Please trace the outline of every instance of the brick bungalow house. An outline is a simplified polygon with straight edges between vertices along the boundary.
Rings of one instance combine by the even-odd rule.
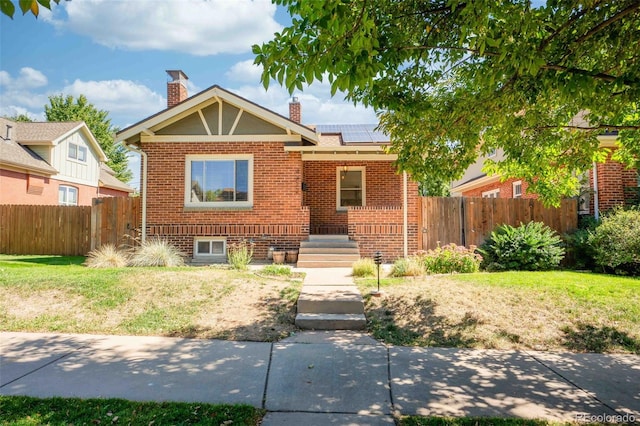
[[[624,204],[637,197],[637,189],[640,185],[639,169],[627,168],[621,163],[611,160],[611,156],[617,147],[616,143],[617,133],[608,133],[598,137],[601,147],[607,148],[611,151],[606,162],[596,164],[584,177],[584,184],[579,201],[579,213],[585,215],[593,215],[598,217],[600,213],[608,210],[618,205]],[[485,160],[489,158],[500,160],[504,154],[499,150],[489,155],[480,157],[477,161],[469,167],[461,179],[452,183],[451,188],[452,195],[467,197],[522,198],[537,198],[537,194],[529,193],[527,183],[519,179],[508,179],[502,183],[500,175],[487,176],[482,170]]]
[[[284,117],[216,85],[187,98],[186,75],[181,71],[167,71],[173,80],[167,82],[168,108],[120,131],[115,139],[141,154],[143,237],[160,236],[178,247],[195,261],[224,259],[228,245],[244,240],[255,242],[255,259],[266,259],[270,249],[296,249],[305,241],[319,234],[329,234],[355,243],[363,256],[370,256],[378,249],[390,260],[414,252],[418,246],[418,186],[405,174],[398,174],[392,165],[396,157],[383,151],[388,139],[369,126],[345,125],[308,127],[301,124],[301,106],[295,97],[290,106],[290,117]]]
[[[113,171],[105,163],[107,158],[93,135],[84,122],[16,122],[0,117],[0,204],[55,205],[91,205],[93,197],[127,196],[135,190],[116,179]]]

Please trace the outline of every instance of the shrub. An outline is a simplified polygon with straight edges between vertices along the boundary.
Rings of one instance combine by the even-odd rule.
[[[127,252],[122,250],[118,250],[113,244],[106,244],[89,252],[85,263],[86,266],[92,268],[110,268],[127,267],[129,260],[129,256]]]
[[[376,265],[373,259],[369,258],[361,258],[353,263],[352,268],[352,276],[357,277],[361,277],[374,276],[376,273]]]
[[[589,242],[589,236],[595,229],[600,222],[596,220],[593,216],[580,216],[578,223],[578,228],[563,235],[563,239],[565,243],[566,256],[564,264],[569,267],[577,269],[587,269],[591,270],[595,268],[594,252],[592,247]]]
[[[415,256],[411,256],[407,258],[401,258],[397,259],[394,263],[391,271],[391,275],[395,277],[418,276],[424,275],[425,271],[424,265],[422,261],[419,257]]]
[[[619,274],[640,275],[640,210],[636,209],[624,210],[619,207],[603,218],[601,224],[589,235],[589,243],[593,250],[596,264],[605,270]]]
[[[478,272],[482,258],[479,254],[475,253],[476,246],[473,246],[469,249],[463,246],[458,246],[454,243],[425,252],[419,253],[425,268],[426,272],[439,274],[452,273],[469,273]]]
[[[228,251],[227,256],[229,264],[235,269],[240,270],[246,270],[253,257],[253,253],[254,243],[248,242],[243,240],[237,243],[230,244],[227,251]]]
[[[531,222],[515,227],[508,225],[501,225],[491,233],[490,238],[486,240],[478,250],[483,259],[481,267],[490,271],[513,270],[526,270],[530,271],[545,270],[556,268],[564,256],[565,251],[561,240],[557,234],[542,222]]]
[[[285,265],[271,264],[273,265],[267,265],[262,268],[261,272],[266,275],[285,276],[291,276],[292,274],[291,268],[289,266]]]
[[[134,252],[130,260],[130,265],[142,267],[153,266],[164,266],[171,267],[184,265],[184,254],[166,241],[158,237],[144,241]]]

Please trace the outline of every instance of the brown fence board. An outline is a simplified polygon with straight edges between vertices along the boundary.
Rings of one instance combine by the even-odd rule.
[[[131,244],[139,231],[140,223],[140,198],[113,197],[109,198],[94,199],[94,206],[50,206],[28,205],[0,205],[0,253],[7,254],[58,255],[85,255],[93,248],[110,243],[116,245]]]
[[[504,224],[515,226],[532,221],[542,221],[561,235],[576,228],[578,216],[577,200],[563,200],[559,208],[545,208],[541,201],[532,199],[470,198],[453,197],[449,198],[435,197],[423,197],[421,201],[422,245],[423,250],[432,249],[450,243],[467,246],[480,245],[497,226]]]

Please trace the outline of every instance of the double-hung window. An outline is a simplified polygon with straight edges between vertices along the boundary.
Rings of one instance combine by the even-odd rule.
[[[186,157],[185,207],[251,207],[253,202],[253,155],[191,155]]]
[[[359,166],[349,166],[336,167],[336,178],[337,184],[336,188],[337,200],[337,210],[346,210],[350,206],[366,206],[366,171],[365,167]]]
[[[482,198],[500,198],[500,191],[499,189],[495,189],[493,190],[482,192]]]
[[[513,190],[513,198],[522,198],[522,182],[520,181],[515,181],[517,182],[513,182],[512,186]]]
[[[78,205],[78,189],[75,187],[64,185],[59,185],[59,205],[69,205],[73,206]]]
[[[83,162],[87,162],[87,147],[83,146],[73,143],[69,143],[68,148],[68,158],[79,161]]]

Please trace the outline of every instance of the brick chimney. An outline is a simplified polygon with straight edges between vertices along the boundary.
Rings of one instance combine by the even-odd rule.
[[[167,82],[167,107],[172,107],[177,104],[187,99],[188,95],[187,90],[186,83],[188,79],[187,75],[181,70],[166,70],[166,71],[172,80]]]
[[[289,104],[289,119],[299,124],[301,123],[301,105],[297,97],[293,97],[290,103]]]

